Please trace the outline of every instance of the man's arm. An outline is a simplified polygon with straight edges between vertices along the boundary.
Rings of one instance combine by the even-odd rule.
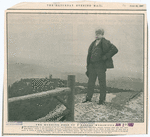
[[[91,54],[92,48],[92,43],[89,47],[88,51],[87,60],[87,64],[86,69],[87,69],[86,73],[85,73],[88,78],[89,76],[89,74],[88,67],[90,63]]]
[[[90,63],[90,60],[92,48],[93,41],[92,44],[89,46],[87,58],[87,68]]]
[[[111,43],[109,42],[111,41],[107,41],[107,45],[109,50],[108,51],[108,52],[104,54],[106,55],[103,55],[102,59],[105,60],[114,56],[118,51],[119,50],[115,47],[117,46],[115,46]]]

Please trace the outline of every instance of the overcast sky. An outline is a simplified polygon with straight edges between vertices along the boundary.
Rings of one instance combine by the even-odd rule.
[[[104,28],[105,32],[104,37],[109,40],[118,48],[119,52],[113,57],[116,70],[124,70],[134,72],[142,73],[143,59],[143,15],[138,15],[104,14],[73,14],[71,15],[65,14],[10,14],[8,16],[8,51],[9,59],[17,58],[22,59],[35,60],[45,65],[49,66],[51,65],[56,66],[65,65],[67,69],[68,65],[74,65],[85,68],[86,64],[86,59],[88,48],[91,43],[95,38],[95,29],[99,27]]]

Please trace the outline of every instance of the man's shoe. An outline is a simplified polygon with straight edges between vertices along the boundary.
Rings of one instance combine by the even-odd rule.
[[[104,105],[106,103],[103,101],[98,101],[100,102],[96,104],[100,105]]]
[[[86,100],[81,103],[92,102],[91,100],[90,100]]]

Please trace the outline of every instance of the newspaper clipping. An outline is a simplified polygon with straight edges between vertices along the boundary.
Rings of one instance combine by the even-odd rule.
[[[117,135],[148,134],[148,50],[147,13],[145,4],[117,3],[112,3],[81,1],[79,2],[69,2],[37,3],[20,3],[10,8],[5,11],[5,64],[4,83],[2,135],[86,135],[90,136],[107,135]]]

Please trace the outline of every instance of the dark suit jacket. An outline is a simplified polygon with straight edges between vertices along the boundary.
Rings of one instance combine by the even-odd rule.
[[[105,62],[106,68],[114,68],[112,57],[118,52],[118,50],[110,41],[105,39],[106,38],[102,38],[101,41],[97,46],[100,46],[101,43],[102,52],[103,56],[102,54],[102,58]],[[87,68],[90,63],[91,56],[92,50],[93,47],[96,40],[92,42],[89,48],[87,58]]]

